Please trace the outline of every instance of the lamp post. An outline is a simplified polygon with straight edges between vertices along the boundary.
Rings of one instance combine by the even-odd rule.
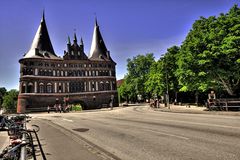
[[[168,108],[169,110],[170,108],[169,100],[169,96],[168,83],[168,74],[166,72],[166,100]]]
[[[166,102],[168,109],[170,109],[169,98],[169,93],[168,82],[168,78],[167,65],[165,58],[164,56],[163,59],[165,72],[166,86],[166,93],[165,98],[166,96]]]

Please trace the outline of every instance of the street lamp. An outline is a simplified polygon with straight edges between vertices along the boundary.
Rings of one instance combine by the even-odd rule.
[[[169,98],[169,93],[168,82],[168,78],[167,65],[165,58],[164,56],[163,59],[165,72],[166,86],[166,96],[165,94],[166,100],[166,104],[168,108],[169,109],[170,109]]]

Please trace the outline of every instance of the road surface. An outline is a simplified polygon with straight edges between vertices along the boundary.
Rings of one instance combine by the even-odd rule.
[[[64,148],[71,146],[76,156],[84,156],[78,154],[78,150],[85,150],[89,154],[96,156],[101,159],[111,159],[134,160],[210,160],[240,160],[240,117],[236,116],[211,115],[207,114],[196,114],[174,113],[155,111],[146,106],[133,106],[112,110],[108,110],[86,111],[78,113],[64,113],[36,114],[32,115],[34,123],[40,123],[41,129],[40,136],[44,141],[44,150],[55,159],[62,159],[62,156],[69,153],[64,152]],[[59,144],[63,136],[64,142]],[[75,146],[82,146],[79,149]]]

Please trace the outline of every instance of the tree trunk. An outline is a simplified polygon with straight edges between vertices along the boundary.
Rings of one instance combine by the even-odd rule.
[[[218,76],[224,87],[229,95],[234,96],[235,94],[232,87],[227,84],[218,73]]]
[[[174,104],[176,105],[178,101],[178,93],[179,92],[175,91],[175,95]]]
[[[197,90],[195,93],[195,103],[198,107],[199,94]]]

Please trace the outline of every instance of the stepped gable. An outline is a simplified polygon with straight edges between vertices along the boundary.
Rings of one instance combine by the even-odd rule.
[[[63,59],[66,60],[88,60],[88,58],[84,52],[84,46],[82,38],[81,39],[80,43],[78,46],[76,33],[74,33],[74,37],[73,44],[71,44],[71,41],[69,36],[68,35],[67,51],[64,51],[64,54]]]

